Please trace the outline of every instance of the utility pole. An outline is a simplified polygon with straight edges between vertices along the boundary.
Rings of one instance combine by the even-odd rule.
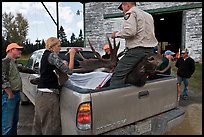
[[[56,12],[57,16],[56,14],[57,20],[57,38],[59,38],[59,20],[58,7],[58,2],[56,2]]]
[[[41,2],[45,9],[48,13],[55,24],[56,24],[57,28],[57,38],[59,38],[59,21],[58,8],[58,2],[56,2],[56,9],[57,19],[57,23],[52,16],[49,11],[46,7],[43,2]]]

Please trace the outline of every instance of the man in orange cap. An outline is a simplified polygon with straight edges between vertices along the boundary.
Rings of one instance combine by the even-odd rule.
[[[16,65],[15,60],[21,56],[22,51],[23,47],[20,46],[16,43],[12,43],[8,45],[6,50],[7,56],[3,59],[2,60],[2,135],[17,135],[17,125],[19,118],[19,111],[20,95],[20,91],[22,91],[22,83],[20,75]]]
[[[102,56],[103,59],[109,59],[110,57],[110,49],[109,44],[105,44],[103,47],[104,52],[105,50],[105,55]]]

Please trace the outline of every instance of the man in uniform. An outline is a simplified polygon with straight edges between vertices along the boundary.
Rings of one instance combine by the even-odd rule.
[[[135,66],[137,64],[141,61],[142,58],[149,54],[153,52],[153,48],[157,46],[158,42],[155,36],[154,31],[154,21],[152,16],[148,13],[142,10],[137,7],[135,2],[122,2],[122,4],[117,8],[123,11],[125,15],[124,18],[125,19],[123,29],[120,31],[116,31],[112,32],[112,38],[121,38],[125,39],[126,49],[127,50],[125,54],[119,61],[112,76],[110,85],[113,86],[124,84],[127,75]]]

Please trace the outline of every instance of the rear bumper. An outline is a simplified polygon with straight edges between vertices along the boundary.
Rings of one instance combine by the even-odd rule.
[[[165,132],[170,130],[171,128],[176,126],[178,125],[184,120],[185,112],[183,109],[179,108],[176,108],[172,110],[162,114],[154,118],[153,117],[152,124],[152,130],[151,134],[156,135],[161,135],[165,133]]]
[[[159,115],[154,116],[150,118],[145,119],[135,123],[122,127],[115,130],[110,131],[102,134],[105,135],[139,135],[143,134],[148,135],[148,134],[153,135],[161,135],[168,131],[173,127],[177,126],[179,124],[184,120],[185,112],[183,109],[179,108],[176,108],[169,111],[163,113]]]

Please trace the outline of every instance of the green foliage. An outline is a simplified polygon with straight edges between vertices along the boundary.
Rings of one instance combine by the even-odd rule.
[[[14,42],[19,44],[21,45],[25,42],[27,34],[28,34],[28,27],[29,27],[27,19],[24,18],[21,13],[17,13],[16,16],[15,18],[15,16],[11,14],[11,12],[7,14],[6,11],[4,14],[3,12],[2,19],[2,28],[4,29],[3,34],[4,38],[10,43]]]
[[[196,63],[195,66],[195,71],[191,78],[190,78],[189,82],[189,86],[193,91],[198,92],[202,92],[202,64],[200,63]]]
[[[59,38],[61,42],[61,46],[63,47],[67,47],[69,45],[69,41],[67,40],[66,35],[64,31],[64,29],[61,25],[59,33]]]

